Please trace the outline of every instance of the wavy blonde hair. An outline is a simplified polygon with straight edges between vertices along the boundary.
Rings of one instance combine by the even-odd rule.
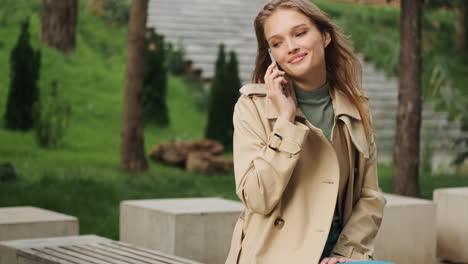
[[[268,53],[269,46],[264,33],[264,26],[266,19],[272,15],[274,11],[280,8],[288,9],[295,9],[311,19],[322,33],[326,32],[330,33],[331,41],[325,49],[325,59],[327,79],[330,84],[331,89],[337,89],[343,93],[356,107],[361,116],[368,141],[372,136],[372,128],[367,101],[363,91],[361,78],[362,74],[361,65],[354,53],[352,43],[344,34],[340,27],[331,21],[329,17],[314,4],[307,0],[273,0],[268,2],[258,14],[254,21],[254,25],[258,46],[255,68],[252,75],[252,83],[264,83],[264,76],[268,67],[271,63]]]

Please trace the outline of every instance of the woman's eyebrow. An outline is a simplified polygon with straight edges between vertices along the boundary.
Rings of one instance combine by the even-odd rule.
[[[289,30],[292,31],[299,27],[303,26],[307,26],[307,24],[303,23],[301,24],[299,24],[294,26]],[[277,37],[279,35],[277,34],[276,34],[272,36],[267,39],[267,41],[269,41],[273,38]]]

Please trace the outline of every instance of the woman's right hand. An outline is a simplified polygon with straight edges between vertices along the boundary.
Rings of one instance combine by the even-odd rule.
[[[344,258],[328,257],[326,258],[324,258],[320,264],[332,264],[343,263],[354,262],[350,259]]]
[[[267,89],[267,94],[268,98],[272,101],[278,112],[280,117],[281,116],[293,124],[295,116],[296,110],[296,103],[292,96],[292,87],[290,83],[284,78],[285,72],[278,70],[275,62],[271,62],[273,63],[268,67],[264,77],[264,79]],[[282,84],[285,86],[286,92],[289,96],[286,96],[283,92]]]

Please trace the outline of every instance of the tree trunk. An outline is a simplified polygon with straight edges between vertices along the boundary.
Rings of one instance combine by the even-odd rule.
[[[43,0],[43,10],[41,18],[41,23],[40,40],[49,46],[56,48],[66,55],[69,55],[75,49],[75,37],[77,18],[77,0]]]
[[[148,0],[132,0],[131,11],[128,28],[128,53],[127,58],[126,81],[123,102],[123,115],[121,139],[121,166],[124,170],[131,171],[142,171],[147,170],[148,166],[144,151],[144,143],[142,123],[141,94],[143,82],[144,51],[145,41],[147,12]]]
[[[455,37],[457,38],[455,40],[456,44],[456,49],[460,51],[468,52],[468,38],[467,34],[468,28],[468,1],[460,1],[457,8],[457,19],[455,27],[456,31]]]
[[[400,49],[400,64],[399,101],[397,117],[396,146],[394,160],[393,193],[409,196],[419,197],[420,195],[418,174],[419,170],[420,141],[421,113],[422,104],[421,95],[421,58],[420,54],[421,46],[421,23],[422,1],[406,0],[402,0],[401,5]]]

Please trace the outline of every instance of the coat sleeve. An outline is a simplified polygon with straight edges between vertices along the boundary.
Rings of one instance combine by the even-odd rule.
[[[298,122],[292,123],[280,117],[277,119],[271,132],[266,127],[252,98],[245,96],[241,96],[235,106],[233,119],[234,127],[233,145],[234,165],[234,170],[236,185],[236,193],[246,208],[256,213],[265,215],[270,214],[279,201],[289,181],[295,166],[299,158],[302,147],[309,131],[308,127]]]
[[[333,250],[330,257],[345,257],[354,260],[373,260],[374,246],[374,239],[380,227],[386,202],[378,183],[376,153],[376,145],[374,141],[371,145],[369,158],[365,160],[363,168],[364,178],[363,184],[361,190],[359,199],[353,208],[351,216],[345,225]],[[364,157],[360,156],[361,160]]]

